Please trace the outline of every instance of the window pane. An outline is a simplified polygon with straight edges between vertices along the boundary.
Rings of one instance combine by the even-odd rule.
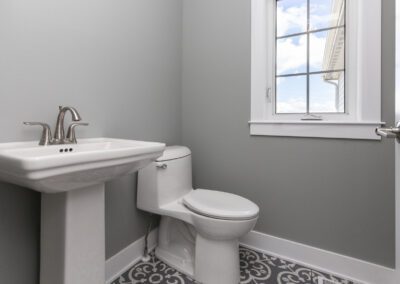
[[[344,28],[340,28],[338,29],[334,29],[327,31],[314,33],[310,33],[310,72],[319,71],[340,70],[344,69],[345,47],[345,41]]]
[[[305,113],[307,108],[307,76],[291,76],[289,77],[281,77],[276,79],[276,113]]]
[[[277,36],[281,36],[298,33],[305,32],[307,29],[307,0],[278,0],[277,3]]]
[[[310,30],[320,29],[344,25],[345,19],[345,0],[310,0]]]
[[[288,74],[292,74],[303,73],[307,71],[307,35],[303,35],[299,36],[285,38],[277,40],[277,75]]]
[[[319,74],[310,76],[310,112],[317,113],[344,113],[345,90],[344,77],[344,72],[332,72],[334,73]]]

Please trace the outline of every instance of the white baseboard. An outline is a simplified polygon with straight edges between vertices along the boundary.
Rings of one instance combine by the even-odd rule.
[[[302,244],[269,235],[255,231],[252,231],[240,240],[241,244],[247,247],[289,260],[302,265],[321,271],[327,272],[357,282],[361,282],[371,284],[397,284],[395,270],[354,258]],[[106,284],[110,283],[142,258],[144,246],[144,237],[142,237],[106,261]],[[150,233],[148,241],[149,250],[155,249],[157,243],[158,230],[155,229]]]
[[[395,270],[361,260],[302,244],[261,233],[256,231],[252,231],[240,240],[241,244],[250,248],[263,251],[268,254],[274,255],[317,270],[330,273],[356,282],[360,282],[372,284],[397,284],[396,279]]]
[[[115,280],[116,278],[141,259],[143,252],[145,243],[144,236],[139,239],[106,261],[106,283],[108,284]],[[148,247],[149,251],[153,250],[157,244],[158,228],[152,230],[148,238]]]

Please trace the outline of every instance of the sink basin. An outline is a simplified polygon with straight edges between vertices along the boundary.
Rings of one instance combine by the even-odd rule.
[[[123,175],[134,172],[162,155],[165,145],[161,143],[105,138],[80,139],[79,144],[65,145],[39,146],[37,142],[28,142],[6,143],[0,144],[0,180],[20,185],[41,192],[41,239],[40,270],[40,284],[75,284],[79,283],[92,284],[105,283],[105,182]]]
[[[166,145],[161,143],[105,138],[95,138],[93,139],[80,139],[79,144],[67,145],[38,146],[36,142],[28,142],[6,143],[0,144],[0,179],[12,183],[27,187],[43,193],[53,193],[64,192],[102,183],[120,176],[134,172],[146,165],[152,160],[160,156]]]

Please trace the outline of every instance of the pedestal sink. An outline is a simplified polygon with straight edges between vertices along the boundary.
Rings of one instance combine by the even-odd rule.
[[[40,284],[99,284],[105,282],[105,234],[104,211],[104,182],[134,172],[143,167],[161,155],[165,147],[162,143],[103,138],[79,139],[79,144],[69,145],[38,146],[36,142],[28,142],[6,143],[0,144],[0,179],[4,181],[27,187],[42,193],[41,216],[41,255]]]

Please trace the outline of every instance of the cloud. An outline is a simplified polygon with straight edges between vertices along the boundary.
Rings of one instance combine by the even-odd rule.
[[[328,99],[323,102],[311,102],[310,105],[310,111],[313,112],[329,113],[330,112],[337,112],[338,110],[336,109],[334,101]]]
[[[325,52],[326,39],[327,33],[325,32],[320,32],[322,33],[318,33],[310,34],[310,69],[321,71],[323,66],[322,66],[324,54]]]
[[[329,27],[330,26],[344,24],[338,22],[340,15],[340,9],[333,9],[333,7],[339,7],[344,5],[343,0],[334,0],[327,2],[323,0],[319,4],[317,0],[310,4],[310,29],[312,30]]]
[[[297,73],[306,71],[307,41],[306,35],[286,38],[278,40],[277,47],[277,75]],[[278,2],[277,13],[277,30],[278,36],[307,31],[307,6],[305,0],[303,4],[295,6],[289,0],[285,6],[285,1]],[[310,34],[310,69],[316,71],[321,71],[326,39],[326,31],[319,33],[314,33]],[[311,7],[311,21],[314,25],[319,26],[326,24],[330,17],[330,10],[331,5],[314,3]]]
[[[277,104],[277,113],[305,113],[306,107],[306,102],[304,99],[298,98],[291,98],[284,101],[278,101]],[[329,99],[321,102],[310,102],[310,110],[313,112],[329,113],[330,112],[337,112],[337,110],[334,104],[334,101],[333,101]]]
[[[306,71],[307,41],[306,36],[299,36],[301,37],[291,38],[293,37],[278,40],[277,45],[277,74],[297,73]]]
[[[306,36],[301,36],[295,38],[291,37],[278,40],[277,47],[277,75],[286,74],[290,74],[302,72],[306,72],[307,50],[307,40]],[[325,44],[326,40],[325,36],[321,37],[322,34],[310,34],[310,69],[320,71],[322,68],[322,62],[325,48]]]
[[[278,1],[277,14],[278,23],[277,26],[277,32],[278,36],[286,35],[290,33],[294,33],[303,32],[307,30],[307,8],[306,4],[298,6],[293,6],[285,7],[284,4],[280,5]]]
[[[306,110],[306,102],[304,99],[296,98],[292,98],[284,101],[278,101],[277,104],[277,113],[304,113]]]

